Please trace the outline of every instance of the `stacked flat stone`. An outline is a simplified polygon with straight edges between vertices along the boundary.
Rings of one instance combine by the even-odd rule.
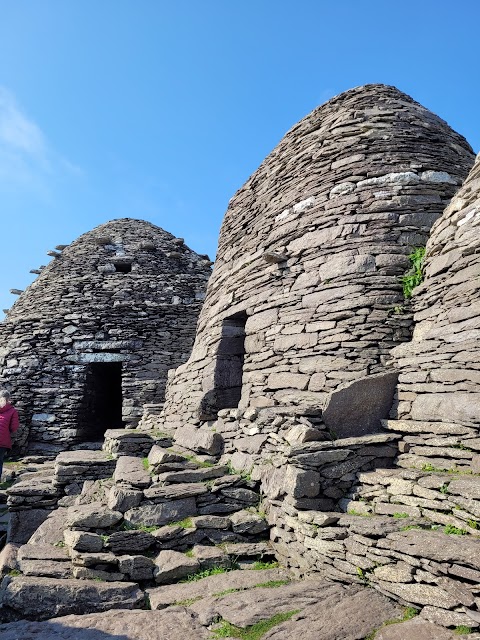
[[[395,417],[401,419],[397,423],[398,430],[405,433],[407,442],[423,449],[421,453],[438,458],[452,458],[448,448],[462,440],[465,448],[471,452],[480,451],[478,432],[480,420],[480,157],[464,184],[433,228],[426,250],[424,265],[424,282],[414,291],[415,325],[412,341],[394,349],[394,364],[400,371],[398,391],[398,405],[393,413]],[[480,468],[480,459],[477,454],[476,463]],[[440,447],[437,451],[428,448],[433,446]]]
[[[200,317],[192,356],[169,379],[165,408],[165,421],[176,426],[190,420],[214,419],[219,409],[232,407],[231,392],[241,397],[238,407],[286,405],[321,406],[328,394],[339,386],[383,371],[390,349],[410,338],[411,317],[401,313],[404,299],[399,277],[409,268],[408,256],[413,247],[426,244],[429,230],[467,174],[475,158],[468,143],[439,118],[394,87],[369,84],[343,93],[321,106],[293,127],[231,201],[221,229],[217,258]],[[229,359],[243,359],[243,371],[231,369]],[[244,353],[240,343],[245,332]]]
[[[122,421],[133,427],[141,416],[143,403],[163,402],[167,370],[185,361],[192,347],[197,319],[210,271],[210,262],[187,247],[182,240],[148,222],[126,218],[109,222],[83,235],[59,253],[17,300],[0,326],[1,343],[0,384],[11,391],[14,402],[21,414],[22,430],[16,441],[21,447],[59,452],[74,442],[99,439],[88,422],[88,367],[96,363],[121,363],[122,391],[123,396]],[[119,425],[105,424],[104,428]]]

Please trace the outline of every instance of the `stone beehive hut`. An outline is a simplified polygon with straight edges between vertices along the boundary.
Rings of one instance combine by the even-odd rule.
[[[31,452],[37,446],[55,451],[75,442],[102,439],[105,429],[137,422],[144,403],[157,403],[163,400],[167,370],[185,361],[192,347],[197,319],[210,271],[208,257],[198,255],[177,238],[148,222],[128,218],[111,221],[85,234],[56,255],[53,260],[15,303],[0,326],[1,337],[0,384],[11,390],[15,404],[21,410],[23,429],[19,443],[23,446],[28,439]]]
[[[417,422],[449,423],[451,428],[444,425],[442,432],[448,436],[458,435],[458,424],[478,429],[480,418],[480,364],[479,360],[480,342],[480,157],[462,187],[433,228],[426,249],[424,264],[425,280],[415,291],[414,303],[416,323],[412,341],[394,349],[395,363],[400,372],[397,413],[399,418]]]
[[[245,406],[266,407],[294,404],[318,408],[333,389],[383,371],[386,356],[395,345],[410,338],[411,317],[400,314],[404,300],[399,277],[409,268],[408,256],[413,247],[426,244],[429,230],[466,175],[474,158],[469,144],[438,117],[392,86],[369,85],[348,91],[322,105],[293,127],[230,202],[221,230],[217,259],[201,314],[192,358],[178,369],[169,382],[165,412],[166,420],[175,425],[193,419],[212,420],[220,409]],[[384,381],[392,394],[395,375]]]

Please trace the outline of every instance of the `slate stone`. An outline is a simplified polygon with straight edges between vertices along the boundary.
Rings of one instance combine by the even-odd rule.
[[[398,374],[392,372],[368,376],[344,385],[343,387],[331,393],[326,403],[323,413],[323,418],[327,427],[333,431],[337,437],[355,436],[377,432],[381,429],[381,419],[386,419],[392,405]]]
[[[114,553],[126,552],[131,553],[137,553],[145,551],[154,546],[157,541],[156,537],[150,533],[137,530],[133,530],[129,531],[121,531],[115,532],[109,535],[107,540],[105,546]]]
[[[189,557],[184,554],[174,551],[165,550],[160,552],[154,561],[154,578],[156,583],[159,584],[177,581],[197,572],[200,567],[200,563],[194,558]]]
[[[175,435],[175,442],[179,445],[191,450],[210,455],[216,455],[220,453],[223,447],[223,438],[220,434],[204,428],[198,428],[192,425],[187,424],[177,429]]]
[[[173,522],[179,521],[191,516],[197,515],[197,510],[195,498],[187,498],[158,504],[145,504],[130,510],[125,513],[125,521],[133,525],[160,526]]]
[[[259,571],[249,570],[236,570],[221,574],[209,576],[197,581],[167,585],[156,588],[146,589],[153,610],[162,609],[170,606],[174,603],[212,596],[232,588],[241,590],[251,588],[260,583],[283,580],[290,581],[292,577],[287,570],[278,568]]]
[[[2,580],[1,591],[1,596],[3,607],[19,617],[27,619],[41,620],[73,613],[87,613],[99,611],[107,611],[111,609],[127,609],[138,608],[144,601],[143,593],[136,584],[126,582],[116,583],[104,583],[97,581],[83,581],[74,579],[58,580],[49,578],[33,577],[7,577]]]
[[[193,615],[182,608],[177,607],[164,611],[130,611],[126,610],[118,611],[114,610],[95,614],[73,615],[57,618],[53,621],[36,622],[22,621],[0,626],[0,631],[3,640],[17,640],[21,638],[25,640],[80,640],[107,640],[107,638],[122,638],[122,640],[185,640],[185,638],[194,638],[198,640],[207,640],[212,634],[198,623]]]
[[[66,518],[66,523],[68,527],[93,528],[106,528],[116,524],[123,519],[123,514],[117,511],[112,510],[99,503],[91,503],[93,504],[71,507],[69,507]]]

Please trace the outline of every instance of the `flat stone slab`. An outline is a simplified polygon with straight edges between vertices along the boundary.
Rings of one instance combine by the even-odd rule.
[[[70,640],[112,640],[116,638],[124,640],[183,640],[187,639],[204,640],[211,637],[210,633],[195,620],[194,616],[183,608],[175,607],[165,611],[138,611],[119,610],[83,615],[73,615],[57,618],[51,621],[37,622],[21,621],[0,626],[0,635],[3,640]]]
[[[464,565],[480,570],[480,537],[449,535],[439,531],[417,530],[409,530],[391,533],[384,539],[379,541],[377,545],[380,548],[390,549],[399,553],[442,562]]]
[[[117,511],[113,511],[101,503],[93,503],[87,505],[75,506],[68,509],[66,520],[66,525],[69,527],[96,528],[106,528],[118,523],[123,518],[123,514]]]
[[[379,630],[375,636],[375,640],[405,640],[409,638],[416,640],[454,640],[462,637],[445,628],[429,622],[419,619],[416,619],[397,624],[389,625]]]
[[[133,525],[142,524],[148,526],[161,526],[173,522],[180,521],[188,517],[197,515],[196,499],[192,497],[158,504],[148,505],[142,505],[129,510],[125,514],[125,520]]]
[[[110,455],[102,451],[82,450],[77,450],[73,451],[66,451],[61,453],[56,457],[55,464],[55,471],[60,466],[78,465],[82,466],[93,465],[91,466],[98,465],[115,466],[115,462]]]
[[[165,486],[156,483],[144,491],[144,495],[146,499],[156,501],[166,501],[189,497],[208,493],[208,488],[205,484],[199,483],[182,483],[173,485]]]
[[[230,468],[226,465],[220,465],[222,466],[206,467],[197,469],[174,472],[167,472],[160,475],[158,479],[162,482],[173,483],[181,483],[200,482],[211,479],[220,477],[228,474]]]
[[[306,607],[288,621],[274,627],[262,637],[262,640],[290,640],[298,638],[304,640],[357,640],[361,638],[369,637],[372,632],[382,626],[384,622],[397,618],[401,618],[403,614],[401,608],[371,589],[351,587],[342,587],[335,592],[326,593],[324,597],[314,604]],[[417,635],[402,635],[402,640],[419,640]],[[376,634],[375,640],[379,639]]]
[[[144,468],[142,458],[131,456],[121,456],[117,461],[113,477],[116,484],[124,483],[142,489],[148,487],[151,482],[151,477],[147,470]]]
[[[274,581],[291,581],[291,574],[285,569],[276,568],[263,570],[237,570],[210,576],[197,581],[168,585],[147,590],[152,609],[162,609],[176,603],[199,598],[209,597],[233,588],[240,590],[252,588],[259,584]]]
[[[323,412],[323,419],[328,428],[334,431],[338,437],[352,436],[378,432],[381,428],[380,420],[387,418],[391,407],[398,377],[397,372],[391,372],[367,376],[346,384],[330,393]]]
[[[376,628],[384,621],[400,615],[400,608],[381,595],[374,596],[372,591],[356,586],[346,587],[317,578],[292,583],[276,587],[259,587],[255,589],[232,593],[216,598],[206,598],[190,605],[191,610],[198,614],[200,623],[211,624],[218,616],[234,625],[244,628],[270,618],[277,614],[299,610],[302,620],[306,610],[311,613],[309,623],[304,625],[302,631],[297,630],[296,624],[282,631],[281,635],[270,637],[287,638],[302,638],[306,637],[317,640],[321,635],[318,631],[331,633],[332,624],[336,623],[343,633],[350,629],[350,635],[324,635],[325,638],[362,638]],[[356,620],[363,611],[365,635],[361,624],[362,618]],[[375,616],[375,603],[378,610]]]
[[[0,599],[5,609],[9,610],[20,618],[44,620],[62,615],[101,612],[113,609],[131,609],[138,608],[144,603],[144,595],[137,584],[126,582],[105,582],[90,580],[80,580],[72,579],[58,580],[51,578],[16,576],[12,577],[8,576],[3,579],[0,591]]]

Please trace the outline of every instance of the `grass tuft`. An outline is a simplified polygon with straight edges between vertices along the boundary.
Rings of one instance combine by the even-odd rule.
[[[416,247],[409,256],[411,267],[405,275],[401,277],[401,281],[403,289],[404,297],[407,299],[411,298],[413,291],[423,280],[423,274],[422,265],[425,255],[425,247]]]
[[[458,635],[466,635],[472,633],[472,628],[469,627],[465,625],[459,625],[454,629],[454,633]]]
[[[264,570],[278,568],[280,564],[276,561],[265,562],[263,561],[256,561],[252,564],[251,569],[254,570]]]
[[[266,620],[261,621],[253,625],[242,628],[236,626],[226,621],[221,621],[217,627],[212,630],[213,638],[237,638],[241,640],[259,640],[266,633],[275,626],[292,618],[300,610],[296,610],[277,614]]]

